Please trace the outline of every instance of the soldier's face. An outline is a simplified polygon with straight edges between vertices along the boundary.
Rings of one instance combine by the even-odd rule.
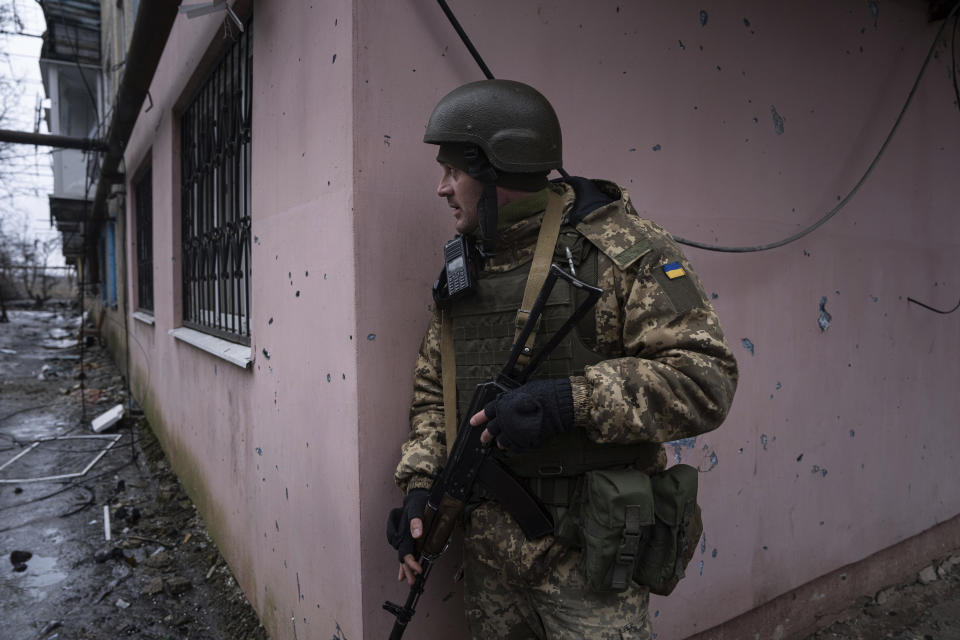
[[[441,164],[442,172],[442,177],[437,189],[437,196],[445,198],[448,204],[453,210],[456,232],[462,234],[468,233],[477,227],[478,221],[477,206],[483,191],[483,185],[466,173],[448,164]]]

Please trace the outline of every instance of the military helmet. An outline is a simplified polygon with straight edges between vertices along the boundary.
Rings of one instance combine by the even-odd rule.
[[[555,112],[545,97],[535,89],[521,82],[495,79],[468,83],[448,93],[435,107],[429,119],[423,141],[432,144],[457,143],[471,143],[481,147],[494,169],[509,173],[529,173],[548,172],[562,167],[561,129]]]

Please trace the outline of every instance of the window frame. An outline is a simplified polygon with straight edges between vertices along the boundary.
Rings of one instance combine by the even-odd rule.
[[[134,308],[138,312],[153,316],[156,308],[155,289],[154,284],[153,213],[152,163],[150,158],[134,177],[132,188],[134,195],[134,238],[136,295]]]
[[[251,213],[252,21],[248,20],[243,31],[217,58],[200,80],[196,89],[179,112],[180,176],[181,326],[247,346],[251,345]]]

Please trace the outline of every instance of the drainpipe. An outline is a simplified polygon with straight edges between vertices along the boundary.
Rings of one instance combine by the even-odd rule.
[[[102,159],[91,215],[92,228],[97,229],[106,218],[106,203],[112,184],[124,181],[119,168],[128,139],[136,122],[178,11],[179,0],[169,1],[140,2],[121,81],[114,101],[112,115],[105,141],[106,151]],[[94,241],[88,236],[88,243]]]
[[[77,149],[85,151],[107,151],[107,144],[101,140],[89,138],[79,138],[68,136],[0,129],[0,143],[25,144],[39,146],[47,146],[64,149]]]

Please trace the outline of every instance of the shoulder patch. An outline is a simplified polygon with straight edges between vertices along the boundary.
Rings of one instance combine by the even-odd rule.
[[[628,267],[651,250],[652,246],[649,236],[649,231],[638,216],[625,208],[620,201],[614,201],[593,211],[575,226],[576,230],[583,235],[622,270]]]

